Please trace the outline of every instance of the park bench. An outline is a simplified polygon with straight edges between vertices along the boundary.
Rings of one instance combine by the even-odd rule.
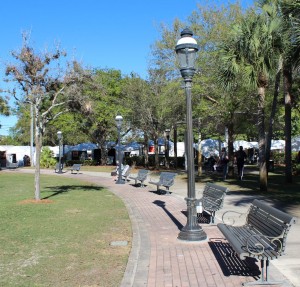
[[[149,184],[152,184],[157,186],[157,192],[161,193],[161,189],[160,188],[161,186],[166,188],[166,194],[169,194],[169,190],[170,188],[174,183],[175,176],[178,175],[175,173],[165,172],[161,172],[160,175],[159,180],[155,182],[156,181],[151,180],[150,179]]]
[[[10,169],[14,169],[18,168],[18,163],[17,162],[15,163],[8,162],[6,165],[7,168]]]
[[[80,172],[81,164],[73,164],[73,165],[70,169],[70,170],[73,175],[73,171],[76,171],[78,174],[79,170]]]
[[[242,261],[247,257],[251,257],[261,261],[261,281],[245,283],[245,285],[263,285],[280,284],[280,282],[273,282],[268,280],[268,272],[269,260],[275,259],[284,254],[284,252],[286,245],[286,238],[292,224],[296,223],[296,219],[288,214],[268,205],[262,201],[255,199],[252,203],[246,215],[246,222],[242,225],[238,226],[233,224],[236,222],[232,220],[231,224],[220,223],[217,225],[235,252]],[[228,211],[224,213],[222,218],[223,222],[228,214],[242,214],[234,211]],[[266,266],[265,275],[264,272],[264,266]]]
[[[147,178],[148,174],[148,170],[142,169],[140,171],[139,169],[137,176],[129,176],[129,179],[131,179],[135,180],[135,184],[134,185],[136,186],[138,181],[140,181],[141,188],[142,187],[144,187],[144,182]]]
[[[214,223],[215,215],[216,211],[220,210],[223,206],[225,196],[228,191],[228,188],[211,183],[206,183],[205,188],[204,186],[203,194],[201,199],[197,200],[197,204],[199,208],[197,206],[197,216],[205,211],[205,212],[209,213],[210,217],[210,223]]]

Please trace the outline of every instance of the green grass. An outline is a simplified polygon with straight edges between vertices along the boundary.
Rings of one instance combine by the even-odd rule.
[[[41,176],[41,191],[42,203],[37,204],[27,199],[34,198],[34,177],[30,174],[19,174],[12,172],[0,172],[0,277],[0,286],[113,286],[119,286],[125,270],[131,246],[131,226],[127,211],[121,200],[104,188],[81,182],[73,179],[61,178],[53,176]],[[110,246],[111,241],[119,241],[128,241],[128,246],[116,247]]]

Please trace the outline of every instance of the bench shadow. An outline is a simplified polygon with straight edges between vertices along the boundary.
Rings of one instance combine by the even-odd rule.
[[[77,190],[99,190],[103,189],[103,187],[93,186],[82,186],[66,185],[64,186],[58,186],[46,187],[47,191],[45,192],[49,193],[49,192],[53,194],[51,194],[42,198],[43,199],[48,199],[55,196],[72,191]],[[46,191],[42,191],[42,193],[44,192]]]
[[[153,201],[153,203],[162,208],[170,218],[175,224],[178,228],[180,231],[183,227],[183,226],[177,219],[165,206],[165,202],[160,200],[157,200]]]
[[[201,215],[200,213],[198,214],[197,215],[197,219],[199,224],[210,224],[210,215],[208,214],[204,211]],[[180,211],[187,217],[187,211],[185,210]]]
[[[169,195],[173,193],[170,191],[169,192],[166,190],[150,190],[148,191],[156,194],[159,195]]]
[[[219,239],[211,238],[208,243],[215,257],[221,268],[223,273],[225,277],[232,276],[245,276],[252,277],[256,280],[258,280],[261,273],[259,268],[256,263],[258,261],[254,258],[250,258],[248,256],[245,260],[241,260],[238,256],[236,256],[232,248],[229,243],[223,242]]]

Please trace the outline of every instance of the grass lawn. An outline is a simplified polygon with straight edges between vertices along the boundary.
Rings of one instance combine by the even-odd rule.
[[[119,286],[125,270],[131,246],[131,223],[125,207],[121,200],[106,189],[72,179],[41,175],[41,191],[42,203],[35,203],[31,200],[34,196],[34,174],[17,174],[13,172],[0,172],[0,286],[31,286]],[[110,246],[111,241],[128,241],[128,246]]]

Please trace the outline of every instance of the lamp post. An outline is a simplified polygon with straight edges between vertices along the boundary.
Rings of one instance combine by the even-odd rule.
[[[57,135],[59,142],[59,168],[58,173],[61,174],[62,172],[62,164],[61,160],[62,144],[63,136],[61,131],[59,131],[58,130]]]
[[[122,156],[121,149],[120,136],[120,132],[123,120],[123,117],[121,115],[117,115],[115,119],[116,124],[118,132],[118,181],[117,179],[116,184],[123,184],[126,182],[122,180]]]
[[[166,129],[165,132],[166,139],[165,150],[166,167],[167,168],[169,168],[169,143],[170,133],[170,129]]]
[[[186,147],[187,159],[188,187],[187,197],[185,199],[187,203],[187,222],[178,235],[178,239],[188,241],[199,241],[206,240],[207,236],[203,230],[199,225],[197,219],[197,211],[196,207],[197,201],[195,197],[195,172],[193,152],[193,144],[192,121],[192,115],[191,92],[192,81],[195,71],[194,66],[197,52],[199,48],[196,41],[193,37],[193,33],[189,28],[185,28],[181,33],[181,37],[178,41],[175,49],[180,67],[181,76],[183,77],[185,85],[186,103]]]

